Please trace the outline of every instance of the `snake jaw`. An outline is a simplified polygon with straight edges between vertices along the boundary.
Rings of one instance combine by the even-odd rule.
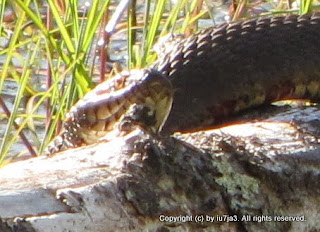
[[[162,128],[166,121],[168,117],[171,110],[172,105],[173,101],[173,96],[171,91],[166,97],[164,97],[158,101],[156,109],[156,120],[155,131],[157,132],[161,132]]]
[[[159,75],[163,75],[158,73],[157,74],[153,79],[149,81],[148,87],[149,91],[149,95],[145,100],[145,105],[151,109],[151,111],[154,111],[155,117],[155,123],[153,127],[153,132],[156,133],[160,132],[165,122],[169,115],[172,106],[173,98],[173,90],[172,86],[170,82],[167,78],[163,76],[164,77],[157,76]]]

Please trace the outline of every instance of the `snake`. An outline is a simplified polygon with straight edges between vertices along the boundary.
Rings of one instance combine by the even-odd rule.
[[[49,146],[49,153],[53,153],[73,147],[91,144],[106,138],[132,109],[133,106],[143,106],[146,110],[139,120],[144,124],[145,118],[154,118],[146,127],[152,131],[167,135],[177,132],[186,132],[202,130],[222,124],[234,115],[238,115],[245,110],[280,100],[291,99],[307,99],[316,101],[320,99],[320,11],[303,15],[295,15],[264,17],[223,24],[219,26],[207,28],[177,42],[157,60],[147,68],[125,71],[98,85],[75,104],[67,115],[61,132]]]

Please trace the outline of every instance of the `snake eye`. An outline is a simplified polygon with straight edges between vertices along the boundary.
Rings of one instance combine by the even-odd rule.
[[[115,90],[117,90],[121,89],[125,86],[126,78],[129,77],[125,75],[121,75],[121,77],[117,79],[116,78],[114,85],[115,83]]]

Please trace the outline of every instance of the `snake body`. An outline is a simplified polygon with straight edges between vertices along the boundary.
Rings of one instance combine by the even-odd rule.
[[[203,30],[177,43],[171,51],[166,54],[162,54],[160,59],[147,69],[131,72],[124,83],[117,89],[114,84],[117,79],[100,84],[73,107],[67,117],[59,144],[60,148],[54,142],[56,151],[63,147],[69,147],[92,143],[100,138],[113,129],[114,124],[119,120],[132,104],[147,104],[146,98],[150,99],[148,105],[158,114],[154,128],[165,134],[203,129],[225,122],[230,116],[249,108],[283,99],[320,99],[320,12],[300,16],[272,17],[248,20]],[[107,116],[99,112],[107,108]],[[152,83],[157,83],[155,89]]]
[[[180,42],[172,52],[152,66],[161,72],[169,78],[175,90],[173,105],[169,116],[163,128],[163,132],[169,134],[176,131],[186,131],[202,129],[212,125],[218,125],[229,119],[231,115],[251,107],[269,103],[283,99],[305,98],[318,100],[320,95],[320,12],[299,16],[295,15],[284,17],[274,17],[249,20],[232,24],[226,24],[216,28],[209,28]]]

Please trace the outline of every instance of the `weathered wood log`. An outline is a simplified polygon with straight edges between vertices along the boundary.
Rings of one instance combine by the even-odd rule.
[[[320,209],[320,148],[319,144],[320,118],[320,110],[316,107],[288,109],[264,120],[240,124],[219,129],[188,134],[176,135],[176,138],[148,135],[138,128],[126,136],[117,138],[111,141],[75,149],[71,149],[51,157],[40,157],[12,163],[0,169],[0,231],[37,231],[41,232],[56,231],[93,231],[97,232],[116,231],[320,231],[319,213]]]

